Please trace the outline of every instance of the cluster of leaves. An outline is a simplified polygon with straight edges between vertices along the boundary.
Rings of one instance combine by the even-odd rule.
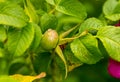
[[[117,61],[120,61],[120,28],[116,28],[113,24],[120,20],[120,0],[108,0],[104,3],[102,11],[99,17],[92,17],[88,18],[86,8],[80,1],[76,0],[67,0],[69,1],[63,0],[17,0],[19,1],[13,0],[1,0],[0,3],[0,75],[8,75],[20,73],[20,74],[35,75],[39,74],[44,71],[46,72],[48,76],[53,78],[53,82],[58,82],[57,80],[60,80],[61,76],[65,76],[66,77],[68,72],[75,68],[84,64],[94,64],[96,63],[105,57],[108,56],[112,58]],[[56,48],[49,50],[44,50],[41,46],[41,40],[43,36],[42,36],[48,29],[52,29],[58,32],[59,38]],[[49,40],[44,42],[49,43]],[[23,81],[17,81],[20,82],[25,82]],[[60,77],[59,79],[56,77]],[[0,79],[2,82],[3,80]]]

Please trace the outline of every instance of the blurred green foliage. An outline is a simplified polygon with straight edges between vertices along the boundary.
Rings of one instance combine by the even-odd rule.
[[[64,65],[60,58],[58,60],[57,57],[53,60],[51,59],[53,59],[50,52],[45,52],[41,50],[41,54],[40,51],[36,49],[39,46],[42,35],[39,26],[29,23],[37,28],[35,30],[35,35],[36,35],[34,39],[35,39],[33,44],[31,48],[27,50],[23,57],[17,59],[16,57],[14,61],[12,61],[12,64],[8,65],[10,60],[8,55],[9,53],[6,55],[3,54],[7,52],[2,49],[7,45],[3,46],[3,45],[6,41],[6,39],[7,35],[6,34],[4,38],[0,37],[0,75],[7,74],[9,73],[9,75],[15,74],[20,73],[18,74],[28,75],[32,75],[39,74],[43,71],[48,72],[52,74],[51,72],[55,71],[54,70],[51,65],[51,62],[59,63],[57,71],[59,73],[65,72],[64,69]],[[64,6],[68,9],[65,10],[61,9],[58,5],[57,11],[54,11],[53,6],[47,4],[46,1],[51,1],[49,0],[31,0],[36,11],[35,14],[37,13],[40,18],[38,20],[39,24],[43,33],[48,29],[51,28],[57,30],[59,34],[69,29],[79,23],[82,23],[82,24],[84,28],[87,28],[87,25],[86,27],[84,26],[88,24],[88,28],[89,28],[89,25],[87,20],[87,24],[84,25],[83,20],[85,19],[78,19],[79,16],[77,14],[82,11],[78,9],[75,10],[74,7],[72,12],[69,8],[73,9],[72,8],[71,5],[66,5],[62,4],[66,2],[67,1],[63,0],[64,1],[60,6],[62,5],[64,8]],[[91,65],[84,64],[77,60],[73,60],[74,58],[72,59],[72,52],[68,52],[71,51],[68,49],[68,51],[64,52],[64,55],[67,56],[67,61],[70,60],[69,63],[72,64],[76,63],[82,65],[78,67],[70,71],[69,70],[68,77],[62,81],[65,82],[119,82],[120,80],[112,77],[108,74],[107,69],[108,63],[108,59],[109,58],[105,55],[108,54],[103,47],[102,42],[97,45],[100,47],[100,50],[104,56],[106,56],[105,58],[95,64]],[[103,11],[103,5],[106,0],[78,0],[85,6],[87,13],[87,18],[94,17],[99,18],[100,15],[104,13],[100,13]],[[47,77],[44,78],[36,82],[48,82],[48,80],[45,80],[51,78],[52,76],[48,74]],[[16,3],[21,5],[21,7],[23,7],[22,0],[11,0],[10,2]],[[78,33],[78,29],[74,30],[76,31],[70,32],[72,33],[67,36],[69,37],[73,36],[77,31]],[[28,21],[27,17],[25,21],[21,23],[20,21],[20,26],[16,26],[18,27],[22,27],[21,25],[23,25],[24,27],[24,23],[26,24],[26,21]],[[98,20],[95,24],[95,27],[97,23],[97,26],[105,26],[100,24],[102,23]],[[12,23],[11,27],[12,26],[18,25],[11,22]],[[53,9],[53,14],[51,14],[51,9]],[[91,18],[93,23],[93,19],[96,21],[97,19]],[[84,12],[82,18],[84,18],[84,14],[86,15]],[[16,39],[17,38],[12,37],[15,41]],[[27,44],[29,40],[24,41],[27,42],[25,45]],[[16,15],[14,16],[18,16],[18,14],[13,13]],[[31,35],[30,34],[26,32],[25,34]],[[26,55],[31,54],[30,57]],[[24,17],[23,18],[27,16],[23,14]],[[31,27],[31,32],[32,32],[32,25]],[[1,30],[4,30],[4,28],[2,25],[3,29]],[[77,1],[74,3],[77,4]],[[56,0],[54,1],[58,1],[60,0]],[[71,2],[73,1],[75,0],[71,0]],[[79,8],[81,7],[83,6],[79,6]],[[15,8],[15,9],[19,11],[19,10]],[[80,11],[76,13],[76,11]],[[12,47],[10,46],[10,48],[14,48]],[[0,30],[2,33],[3,31]],[[34,33],[32,33],[33,35],[34,36]],[[17,33],[15,36],[18,35]],[[7,36],[10,37],[11,35]],[[32,43],[32,39],[31,42],[29,43]],[[7,0],[5,1],[10,1],[8,0]],[[6,25],[5,29],[7,27]],[[28,29],[26,30],[30,30],[30,29]],[[83,28],[82,32],[84,30]],[[13,33],[11,34],[16,34],[14,33]],[[81,14],[80,17],[82,16]],[[23,43],[22,46],[23,48]],[[6,59],[7,61],[4,60]],[[69,11],[69,15],[68,13]],[[18,22],[19,23],[19,19]],[[40,35],[39,33],[40,31]]]
[[[87,65],[85,64],[75,69],[68,74],[68,78],[63,81],[64,82],[119,82],[120,80],[112,77],[107,73],[107,68],[108,62],[107,64],[108,60],[107,59],[103,59],[105,60],[102,60],[96,64],[91,65]]]
[[[81,1],[86,8],[88,16],[89,17],[94,17],[92,16],[97,17],[101,14],[102,11],[102,8],[103,4],[106,0],[78,0]]]

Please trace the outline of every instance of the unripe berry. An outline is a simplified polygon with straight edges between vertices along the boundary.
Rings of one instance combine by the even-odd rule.
[[[45,50],[50,50],[55,48],[58,42],[58,37],[59,39],[58,34],[55,30],[49,29],[44,33],[44,34],[41,40],[41,47]]]

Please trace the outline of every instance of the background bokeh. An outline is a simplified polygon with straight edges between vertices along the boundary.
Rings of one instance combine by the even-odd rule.
[[[105,59],[103,60],[102,60],[96,64],[92,65],[87,65],[85,64],[75,69],[68,74],[68,78],[62,82],[120,82],[120,80],[112,77],[109,75],[107,71],[108,61],[109,60]]]

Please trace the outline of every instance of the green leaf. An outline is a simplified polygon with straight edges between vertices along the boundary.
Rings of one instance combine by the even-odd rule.
[[[59,22],[64,24],[65,23],[78,23],[82,22],[79,18],[68,16],[62,16],[59,20]]]
[[[99,20],[101,20],[104,25],[107,26],[108,21],[105,17],[103,13],[101,13],[99,17],[98,16]]]
[[[27,58],[21,57],[17,57],[19,58],[16,58],[10,62],[10,66],[16,63],[20,63],[25,64],[26,62],[25,63],[26,59]]]
[[[79,59],[78,61],[78,58],[75,57],[70,48],[70,45],[67,45],[67,46],[63,52],[66,57],[66,59],[70,62],[68,63],[74,64],[72,63],[77,63],[81,64],[82,63]]]
[[[70,48],[70,45],[65,45],[65,50],[64,48],[63,52],[66,57],[66,59],[68,63],[67,62],[68,66],[68,71],[72,71],[73,69],[82,65],[83,63],[77,58],[75,56],[72,52]]]
[[[44,0],[30,0],[33,5],[35,8],[35,9],[39,10],[37,9],[40,9],[44,11],[48,10],[47,9],[46,1]]]
[[[0,77],[0,82],[20,82],[16,80],[11,77],[7,76],[4,76]]]
[[[46,12],[41,9],[40,9],[36,11],[39,16],[41,16],[45,14]]]
[[[107,0],[103,6],[103,12],[106,16],[107,15],[113,14],[113,12],[115,8],[118,3],[117,4],[117,0]]]
[[[21,7],[20,6],[16,4],[6,3],[0,3],[0,24],[3,24],[12,26],[20,28],[26,25],[28,23],[26,23],[28,20],[28,18]]]
[[[46,2],[50,4],[55,6],[56,5],[62,0],[46,0]]]
[[[4,42],[6,39],[7,38],[6,31],[3,25],[0,25],[0,42]]]
[[[120,50],[119,52],[120,48],[120,28],[117,28],[113,26],[107,26],[102,28],[98,31],[97,36],[102,42],[110,57],[118,61],[120,61]]]
[[[116,21],[120,20],[120,14],[113,14],[115,15],[107,16],[105,17],[109,19],[109,20]]]
[[[52,5],[56,5],[55,4],[54,0],[46,0],[46,2]]]
[[[58,11],[68,15],[76,17],[83,20],[85,19],[87,15],[86,11],[84,7],[84,6],[81,4],[82,3],[77,0],[67,0],[69,1],[64,0],[60,0],[59,4],[56,6],[56,10],[58,10]]]
[[[59,19],[58,25],[56,29],[58,33],[61,33],[68,30],[69,29],[70,29],[76,25],[74,24],[79,24],[83,22],[84,21],[80,19],[75,17],[70,16],[62,15]],[[77,30],[78,32],[78,28],[77,27],[76,31],[75,30],[69,35],[73,35],[74,31],[76,32]]]
[[[106,18],[110,20],[115,21],[120,20],[120,3],[116,0],[107,0],[104,5],[103,8],[103,13],[104,13]]]
[[[58,20],[55,15],[49,14],[44,14],[41,18],[41,28],[42,32],[44,32],[48,29],[55,29],[57,27],[58,21]]]
[[[102,42],[98,39],[98,47],[105,59],[106,58],[109,56],[108,53],[105,48]]]
[[[37,24],[39,23],[39,18],[36,12],[34,7],[30,1],[31,0],[24,0],[24,5],[26,14],[29,16],[30,20],[30,22],[33,22]],[[31,12],[32,12],[32,13],[31,14]]]
[[[89,18],[83,22],[80,27],[79,32],[80,33],[81,33],[86,30],[91,31],[89,30],[96,29],[96,30],[103,26],[105,25],[102,23],[103,22],[96,18]]]
[[[89,34],[85,36],[84,36],[79,39],[75,39],[71,44],[71,49],[74,54],[81,62],[89,64],[94,64],[99,61],[99,60],[103,58],[98,48],[98,43],[96,38]]]
[[[31,23],[28,24],[28,25],[24,27],[20,30],[16,29],[10,29],[8,33],[8,42],[7,43],[8,49],[10,53],[11,54],[15,56],[20,56],[28,49],[31,44],[32,40],[33,42],[34,34],[34,25]]]
[[[60,82],[59,81],[61,82],[63,78],[64,79],[68,76],[65,77],[66,70],[64,62],[62,61],[60,57],[56,54],[55,53],[52,65],[53,67],[51,69],[52,73],[55,77],[56,78],[56,82]],[[61,79],[60,80],[60,78],[61,78]]]
[[[15,3],[19,4],[22,3],[23,0],[16,0],[18,1],[14,0],[3,0],[9,2],[12,4]]]
[[[42,37],[42,33],[40,28],[37,24],[33,24],[33,26],[35,30],[34,39],[31,45],[31,50],[34,51],[37,49],[40,43],[40,41]]]
[[[60,58],[63,62],[65,66],[65,79],[67,76],[68,68],[67,67],[67,63],[62,51],[60,47],[58,45],[55,50],[55,51]]]

